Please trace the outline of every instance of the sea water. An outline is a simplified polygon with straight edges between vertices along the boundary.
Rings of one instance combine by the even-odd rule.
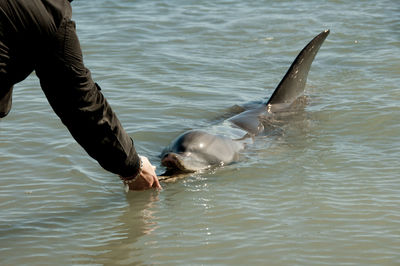
[[[186,130],[211,126],[234,106],[264,99],[270,95],[298,53],[315,35],[326,29],[332,30],[312,64],[306,87],[308,105],[303,112],[272,134],[257,139],[243,153],[240,162],[214,170],[196,173],[172,183],[163,183],[163,191],[130,192],[126,194],[118,177],[103,170],[73,139],[50,107],[34,74],[15,86],[11,114],[0,121],[0,265],[66,265],[75,264],[104,265],[341,265],[400,265],[400,3],[394,0],[334,1],[241,1],[237,0],[199,1],[145,1],[75,0],[72,5],[85,63],[142,155],[148,156],[160,175],[164,170],[158,156],[171,140]]]

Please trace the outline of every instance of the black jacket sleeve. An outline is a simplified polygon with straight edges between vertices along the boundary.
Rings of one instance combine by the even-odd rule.
[[[1,27],[0,41],[1,45],[0,62],[1,71],[0,90],[1,116],[6,115],[11,107],[11,101],[12,85],[23,79],[34,69],[40,80],[41,86],[53,109],[80,145],[107,170],[125,177],[136,175],[140,167],[140,161],[131,139],[124,130],[120,122],[101,92],[99,86],[92,80],[90,72],[84,65],[80,46],[75,29],[75,23],[71,20],[72,12],[70,4],[67,0],[11,0],[7,1],[0,1]]]
[[[84,65],[80,45],[75,30],[75,23],[66,17],[61,24],[54,38],[52,38],[41,47],[41,58],[36,60],[37,64],[36,72],[40,80],[41,86],[54,110],[68,128],[72,135],[83,148],[107,170],[125,177],[136,175],[140,166],[140,161],[131,139],[124,130],[115,114],[101,92],[99,86],[93,82],[90,72]]]

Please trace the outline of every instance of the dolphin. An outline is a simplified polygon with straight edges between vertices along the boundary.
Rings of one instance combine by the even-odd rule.
[[[161,154],[161,163],[168,170],[161,176],[169,176],[179,173],[188,173],[234,163],[239,160],[239,154],[254,137],[259,135],[268,129],[268,117],[291,109],[304,93],[307,77],[312,63],[317,53],[330,31],[325,30],[312,39],[301,51],[293,62],[281,81],[267,101],[246,105],[243,111],[223,121],[222,125],[218,126],[217,130],[213,129],[201,130],[191,130],[182,134],[172,141],[170,145],[165,148]]]

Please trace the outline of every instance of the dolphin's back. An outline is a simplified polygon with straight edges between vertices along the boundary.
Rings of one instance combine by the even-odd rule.
[[[318,35],[309,42],[298,55],[273,93],[266,104],[262,104],[256,108],[245,111],[229,119],[234,125],[246,131],[251,135],[257,135],[263,131],[264,129],[263,123],[260,121],[260,117],[270,113],[286,110],[301,96],[303,95],[308,74],[312,63],[319,49],[329,33],[329,30],[325,30]]]

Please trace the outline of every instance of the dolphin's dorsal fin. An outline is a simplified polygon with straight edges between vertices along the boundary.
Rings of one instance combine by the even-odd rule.
[[[318,35],[306,45],[296,58],[283,78],[268,101],[267,104],[267,110],[271,112],[290,106],[297,98],[303,94],[308,74],[312,63],[319,49],[324,41],[328,35],[330,31],[329,30],[325,30]]]

